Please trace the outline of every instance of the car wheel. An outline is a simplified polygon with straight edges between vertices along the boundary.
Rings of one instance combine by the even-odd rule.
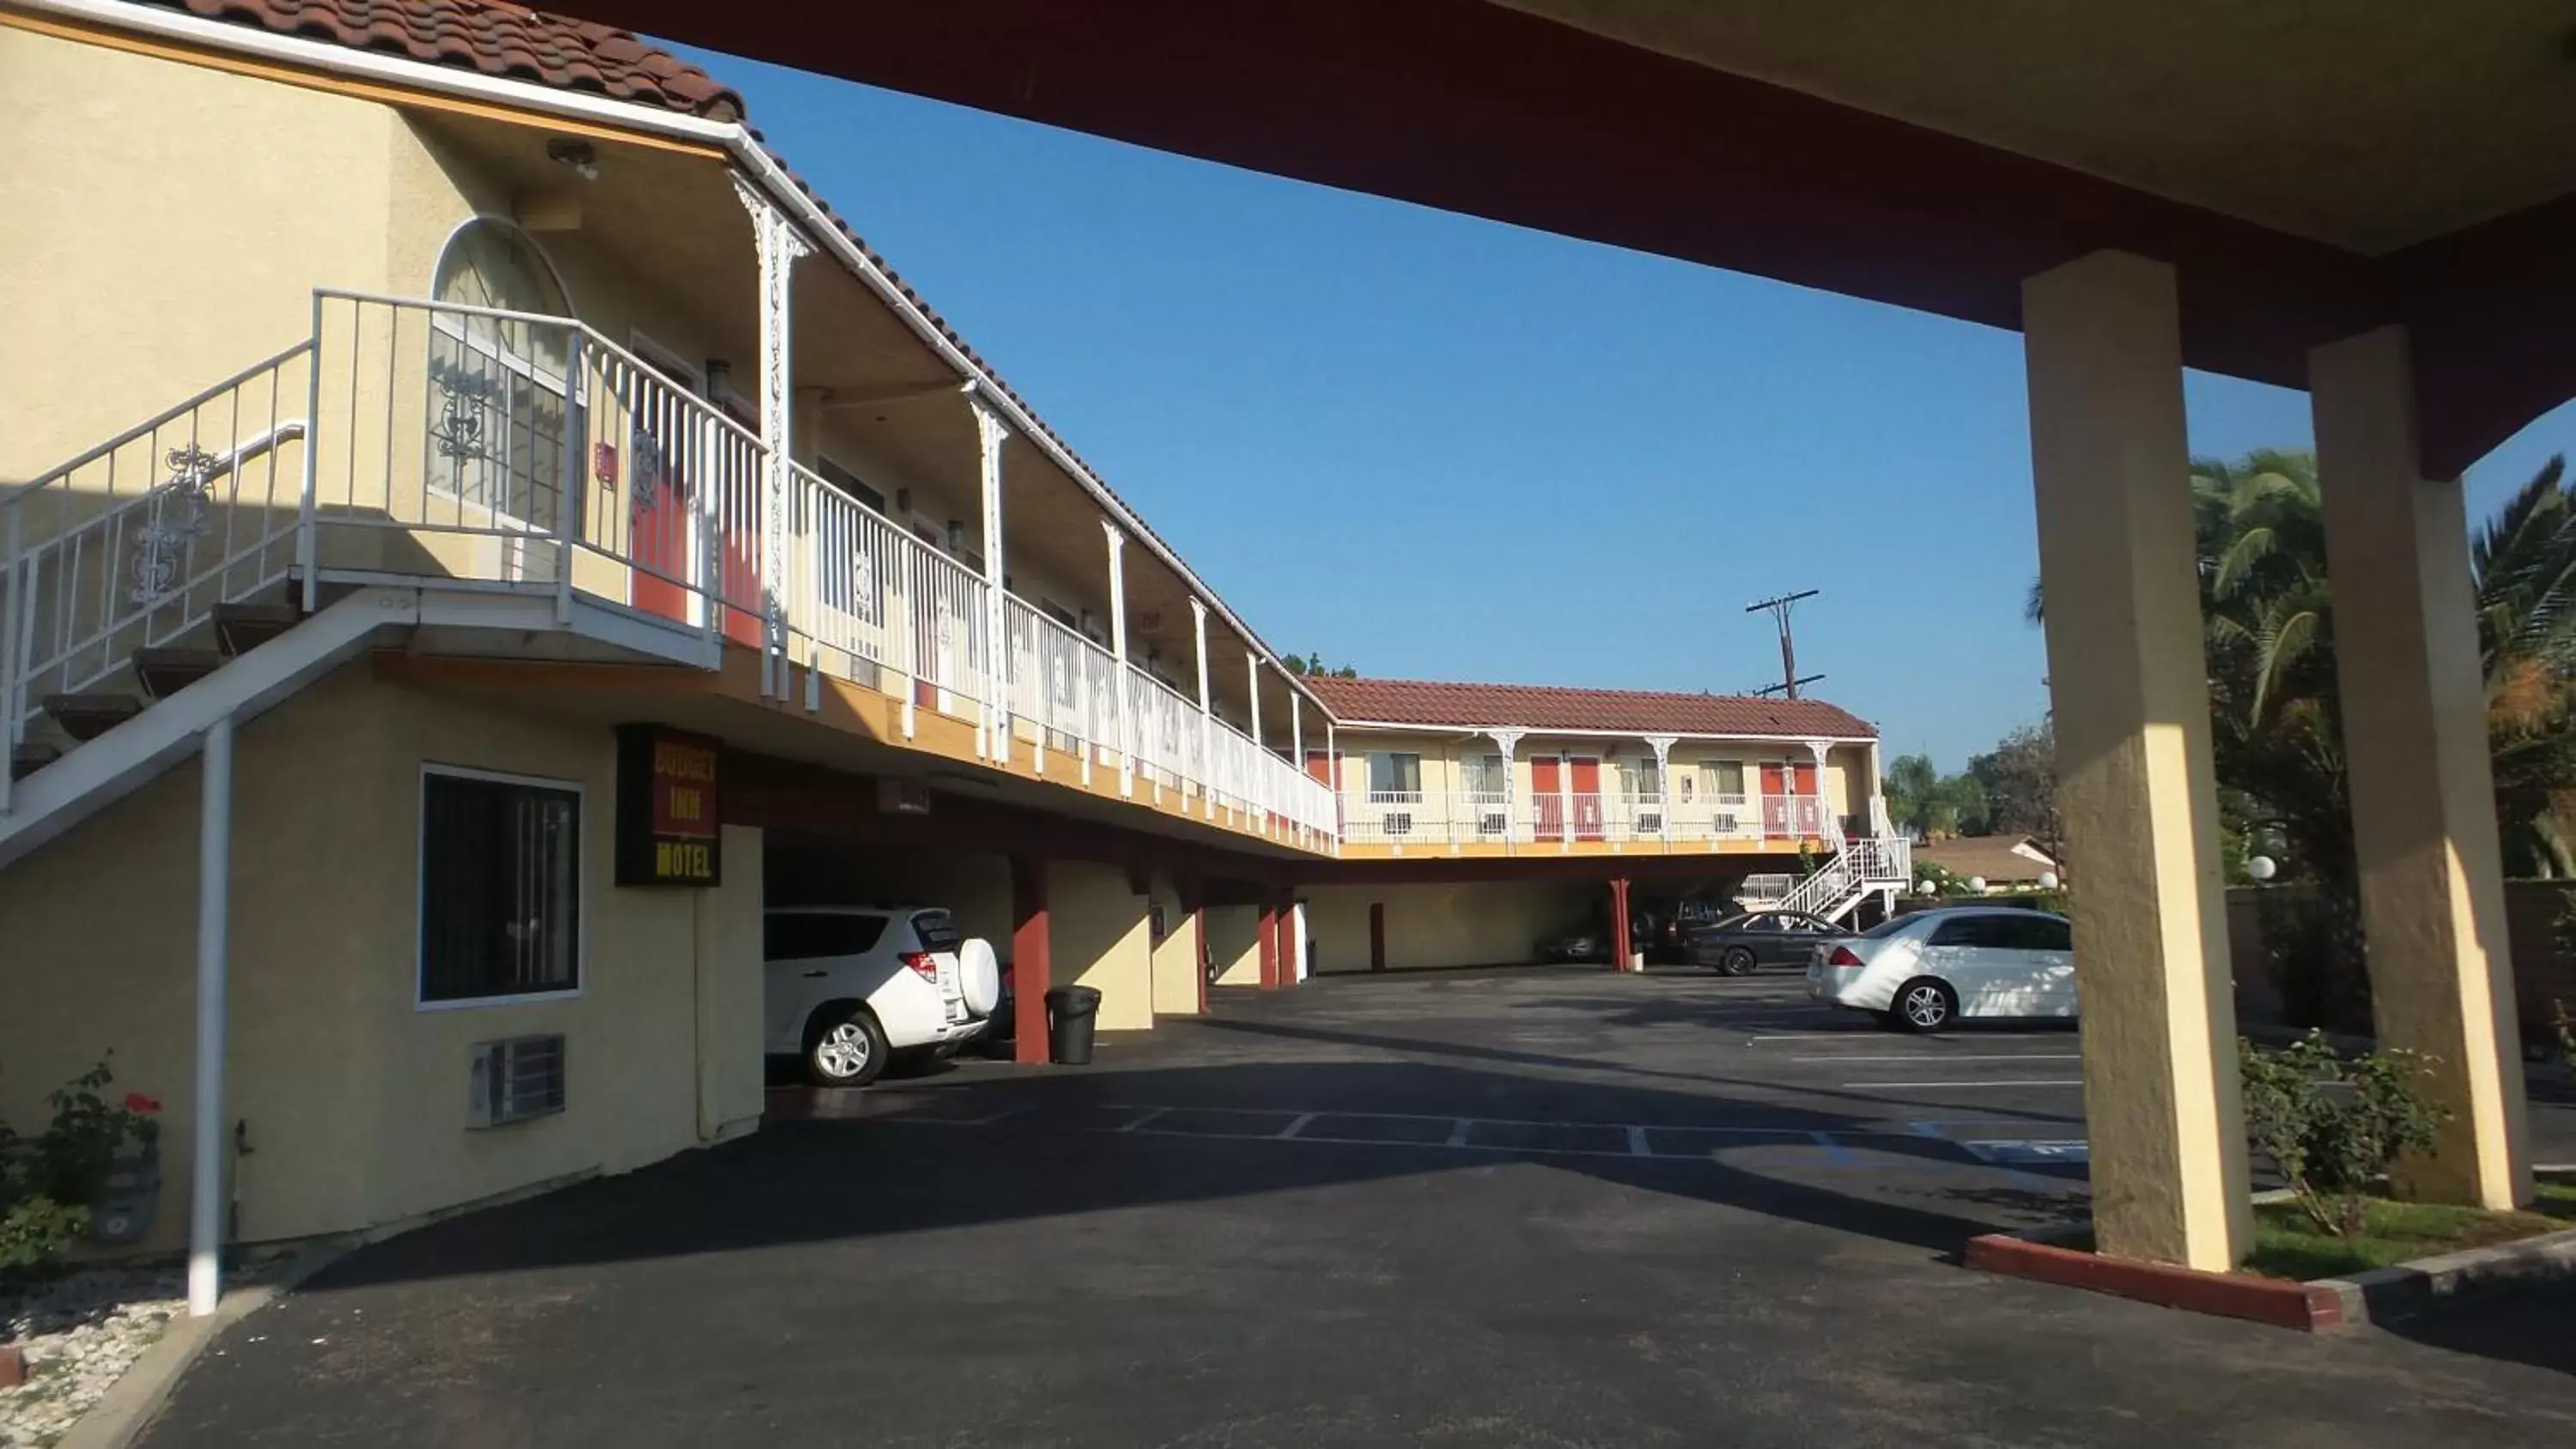
[[[862,1087],[874,1081],[884,1070],[891,1052],[883,1030],[871,1011],[863,1005],[836,1003],[817,1010],[807,1029],[804,1059],[808,1080],[817,1087]]]
[[[1738,946],[1729,949],[1723,956],[1720,968],[1725,975],[1732,977],[1748,976],[1754,973],[1758,963],[1755,955],[1749,948]]]
[[[1894,1010],[1900,1025],[1907,1030],[1919,1033],[1938,1033],[1948,1028],[1957,1017],[1958,1003],[1953,989],[1935,977],[1919,977],[1908,982],[1896,993]]]

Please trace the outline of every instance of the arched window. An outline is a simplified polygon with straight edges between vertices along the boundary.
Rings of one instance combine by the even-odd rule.
[[[433,301],[458,310],[432,310],[430,360],[432,442],[429,474],[432,488],[488,512],[461,520],[474,526],[521,527],[550,534],[563,507],[564,451],[572,325],[487,315],[499,311],[569,319],[570,308],[552,267],[524,231],[504,221],[479,217],[455,231],[438,259],[433,282]]]

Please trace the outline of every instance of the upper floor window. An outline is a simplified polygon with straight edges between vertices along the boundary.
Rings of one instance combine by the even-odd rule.
[[[1369,788],[1373,799],[1398,803],[1411,803],[1419,800],[1421,792],[1421,756],[1416,752],[1372,752],[1368,757]]]
[[[461,310],[432,311],[430,324],[431,486],[541,532],[552,531],[562,507],[565,444],[571,324],[488,315],[492,311],[567,318],[571,310],[550,266],[521,229],[500,219],[476,218],[451,236],[435,267],[433,299]]]
[[[1745,768],[1741,761],[1707,761],[1700,764],[1701,792],[1714,803],[1728,805],[1745,803]]]
[[[1660,796],[1660,777],[1655,758],[1650,755],[1619,759],[1617,765],[1620,787],[1623,796],[1630,799],[1652,799]]]
[[[1469,755],[1460,762],[1462,789],[1471,795],[1498,799],[1509,793],[1509,775],[1502,756],[1498,754]]]

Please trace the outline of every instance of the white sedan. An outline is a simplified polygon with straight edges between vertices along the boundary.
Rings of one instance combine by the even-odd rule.
[[[1939,1032],[1960,1018],[2073,1018],[2078,1014],[2076,975],[2069,920],[2055,914],[2010,907],[1959,907],[1928,910],[1894,917],[1862,935],[1818,944],[1811,957],[1807,977],[1813,999],[1874,1013],[1889,1025],[1920,1032]]]

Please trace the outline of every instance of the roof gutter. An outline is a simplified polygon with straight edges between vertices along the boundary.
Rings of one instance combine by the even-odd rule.
[[[1582,739],[1601,736],[1636,737],[1671,735],[1676,740],[1796,744],[1803,745],[1819,741],[1829,744],[1873,744],[1879,739],[1876,735],[1719,733],[1592,727],[1573,728],[1553,726],[1479,725],[1460,722],[1433,724],[1335,718],[1339,729],[1376,729],[1417,732],[1442,732],[1469,731],[1472,737],[1490,734],[1496,730],[1512,730],[1524,735]]]
[[[718,122],[629,102],[371,52],[123,0],[4,0],[8,6],[217,49],[254,55],[298,67],[505,104],[516,109],[722,147],[821,249],[840,259],[928,346],[1087,492],[1104,511],[1199,595],[1301,695],[1329,719],[1332,712],[1237,614],[987,371],[975,363],[790,177],[741,122]]]

